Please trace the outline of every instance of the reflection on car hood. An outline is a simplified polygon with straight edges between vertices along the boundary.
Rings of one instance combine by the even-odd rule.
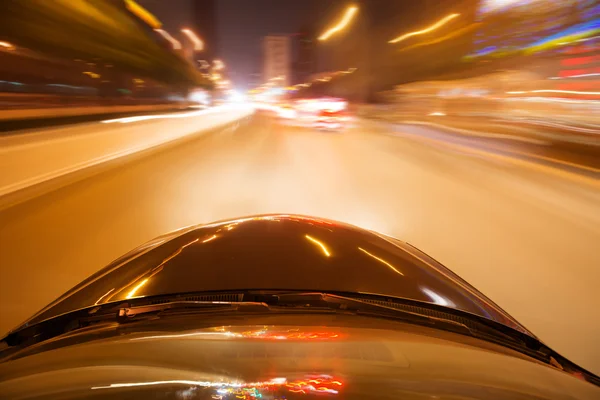
[[[188,228],[159,238],[133,251],[110,265],[79,285],[34,317],[29,323],[33,323],[67,312],[82,308],[136,297],[185,293],[250,289],[297,290],[367,293],[430,303],[468,312],[508,325],[525,333],[530,333],[496,305],[460,278],[428,256],[406,243],[352,226],[322,219],[292,215],[265,215],[226,221]]]
[[[0,363],[0,398],[94,399],[117,398],[206,399],[300,399],[323,398],[356,399],[429,399],[435,398],[470,399],[596,399],[600,389],[571,375],[494,344],[448,332],[391,321],[353,316],[295,316],[229,318],[228,325],[214,325],[215,319],[186,316],[160,321],[148,321],[133,327],[106,328],[111,334],[105,337],[100,329],[63,337],[34,349],[28,348],[17,358]]]

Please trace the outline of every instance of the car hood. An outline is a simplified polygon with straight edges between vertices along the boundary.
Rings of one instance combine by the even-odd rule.
[[[470,313],[496,321],[530,335],[528,331],[499,307],[459,277],[424,253],[404,242],[353,226],[319,218],[279,214],[256,216],[190,227],[158,238],[128,253],[74,288],[36,315],[23,327],[64,313],[91,306],[139,297],[204,292],[223,292],[239,290],[299,290],[350,293],[373,294],[434,304]]]
[[[125,326],[111,325],[66,335],[25,349],[0,365],[0,398],[101,399],[159,398],[164,399],[308,399],[329,398],[352,399],[573,399],[598,399],[599,388],[571,374],[538,362],[501,346],[453,333],[399,322],[357,316],[339,315],[214,317],[186,315]]]

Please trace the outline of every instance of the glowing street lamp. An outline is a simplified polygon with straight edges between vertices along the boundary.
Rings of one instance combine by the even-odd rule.
[[[358,11],[358,7],[354,6],[349,6],[344,15],[340,21],[334,26],[325,32],[318,38],[320,41],[324,41],[330,38],[331,36],[347,27],[354,17]]]
[[[202,51],[204,48],[204,44],[202,40],[192,31],[190,29],[184,28],[185,29],[181,29],[181,32],[188,37],[194,46],[194,50],[197,51]]]

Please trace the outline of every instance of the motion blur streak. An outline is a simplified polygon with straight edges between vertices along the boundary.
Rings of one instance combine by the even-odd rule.
[[[319,40],[323,41],[326,40],[336,33],[347,27],[354,17],[358,11],[358,7],[354,6],[350,6],[346,11],[344,15],[338,24],[328,30],[319,37]]]
[[[106,293],[99,298],[94,304],[97,305],[101,300],[107,296],[116,289],[114,288],[111,289]]]
[[[137,285],[127,294],[126,298],[129,299],[135,297],[137,291],[148,282],[148,279],[145,279],[142,281]]]
[[[194,50],[199,51],[203,50],[204,46],[203,42],[194,32],[189,29],[185,28],[180,31],[185,34],[192,42],[194,45]]]
[[[182,47],[181,42],[180,42],[174,38],[166,31],[162,29],[156,29],[154,30],[158,33],[171,43],[174,50],[180,50]]]
[[[14,49],[14,45],[11,44],[11,43],[4,41],[0,41],[0,47],[2,47],[8,49]]]
[[[127,123],[143,121],[157,119],[174,119],[194,117],[216,113],[227,108],[229,106],[221,106],[208,109],[184,113],[173,113],[154,115],[137,116],[133,117],[128,117],[106,120],[100,121],[105,124],[112,123]]]
[[[383,259],[376,256],[372,254],[364,249],[359,247],[358,249],[364,253],[378,261],[387,266],[392,270],[397,273],[403,276],[405,275],[388,262]]]
[[[331,255],[326,246],[320,241],[314,238],[309,235],[305,235],[305,236],[307,239],[315,244],[320,247],[324,254],[328,257]]]
[[[441,296],[437,293],[427,288],[422,288],[422,291],[432,299],[434,303],[438,304],[442,306],[454,306],[454,304],[449,300]]]
[[[410,37],[424,34],[435,30],[444,25],[448,22],[457,17],[461,14],[455,13],[447,16],[443,18],[429,27],[422,30],[417,31],[408,33],[397,37],[389,41],[388,43],[393,44],[397,43],[406,39]]]
[[[162,25],[158,19],[147,10],[141,6],[133,0],[125,0],[126,7],[134,14],[136,15],[145,22],[152,27],[156,29],[161,28]]]
[[[212,235],[212,236],[202,241],[202,243],[206,243],[211,241],[217,238],[217,235]]]
[[[124,383],[119,383],[111,384],[108,386],[104,386],[92,387],[91,390],[104,389],[118,388],[129,387],[148,386],[159,385],[175,385],[173,384],[182,385],[193,386],[212,387],[216,387],[235,386],[235,383],[230,384],[226,383],[219,383],[207,381],[174,380],[169,380],[165,381],[154,381],[146,382]]]
[[[577,91],[563,90],[555,90],[545,89],[543,90],[519,91],[509,91],[505,93],[510,94],[516,94],[537,93],[556,93],[571,94],[592,95],[600,95],[600,92]]]

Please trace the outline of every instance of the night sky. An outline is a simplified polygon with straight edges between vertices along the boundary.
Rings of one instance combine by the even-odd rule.
[[[320,21],[326,24],[327,20],[323,17],[336,12],[342,12],[349,1],[335,0],[218,0],[219,49],[223,58],[232,68],[230,72],[233,82],[239,85],[247,85],[251,73],[262,73],[262,37],[271,34],[291,34],[299,32],[302,28],[312,25],[318,26]]]
[[[293,34],[305,29],[311,29],[318,34],[338,19],[348,5],[354,1],[347,0],[215,0],[217,5],[217,33],[218,39],[217,50],[219,55],[227,65],[229,77],[237,88],[244,89],[250,86],[251,74],[262,73],[262,37],[271,34]],[[381,12],[394,14],[379,16],[387,20],[385,24],[387,29],[391,29],[387,36],[399,30],[404,31],[458,8],[457,4],[476,0],[359,0],[354,2],[361,4],[367,3],[375,11],[379,2],[389,7],[381,7]],[[191,6],[193,2],[202,3],[209,0],[137,0],[140,4],[157,16],[167,30],[177,37],[179,29],[191,25]]]
[[[340,0],[217,0],[218,38],[219,36],[218,50],[220,57],[226,62],[231,79],[236,87],[247,88],[252,74],[262,72],[262,37],[271,34],[294,34],[307,25],[320,25],[317,21],[321,20],[325,25],[328,21],[325,17],[334,17],[343,11],[348,1]],[[157,16],[167,30],[175,36],[180,28],[191,25],[190,14],[192,2],[201,0],[137,0],[140,4]]]

